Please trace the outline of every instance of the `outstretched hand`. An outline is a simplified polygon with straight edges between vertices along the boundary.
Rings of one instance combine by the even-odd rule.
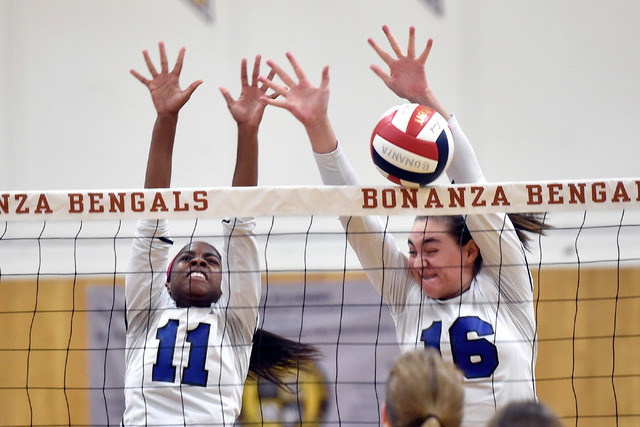
[[[300,64],[291,53],[287,51],[286,55],[295,73],[298,83],[271,59],[267,63],[284,84],[278,84],[267,78],[260,76],[260,80],[280,96],[278,99],[262,97],[262,102],[288,110],[306,127],[311,127],[319,121],[326,119],[329,99],[329,71],[328,66],[323,67],[320,86],[316,87],[310,82]]]
[[[412,102],[418,102],[417,98],[425,94],[429,89],[426,76],[425,68],[425,64],[432,47],[433,40],[429,39],[425,48],[417,58],[415,55],[415,29],[412,25],[409,30],[409,38],[406,56],[403,52],[397,40],[391,32],[386,24],[382,28],[392,49],[396,56],[395,58],[383,49],[370,37],[367,42],[370,44],[380,57],[389,66],[389,73],[385,72],[380,66],[373,64],[370,67],[395,94]]]
[[[239,126],[246,125],[254,127],[258,127],[261,121],[266,105],[260,101],[261,96],[273,99],[279,95],[276,93],[269,95],[265,95],[268,88],[267,84],[258,85],[259,80],[261,56],[257,55],[255,58],[252,74],[251,84],[249,85],[247,69],[247,60],[243,58],[241,62],[241,83],[242,87],[240,95],[238,99],[234,100],[229,91],[224,87],[219,88],[235,121]],[[265,80],[271,81],[276,73],[272,70]]]
[[[158,115],[173,115],[177,114],[190,98],[195,89],[202,83],[202,80],[197,80],[184,90],[180,90],[179,79],[182,68],[185,51],[184,47],[180,49],[176,63],[172,71],[168,71],[168,63],[164,43],[159,42],[161,72],[157,71],[151,60],[147,50],[143,51],[144,58],[152,78],[148,79],[143,76],[131,68],[130,73],[134,76],[149,89],[156,110]]]
[[[385,24],[382,28],[396,57],[382,49],[373,39],[369,38],[368,42],[389,67],[389,73],[385,72],[380,66],[374,64],[370,67],[396,95],[409,101],[427,106],[435,110],[448,120],[451,115],[439,100],[427,82],[425,65],[431,51],[433,40],[429,39],[423,51],[416,58],[415,45],[415,29],[412,25],[409,30],[409,38],[406,56],[403,52],[397,40]]]
[[[279,99],[272,99],[262,96],[261,101],[268,104],[288,110],[303,124],[308,135],[314,152],[319,153],[327,153],[336,149],[337,145],[336,138],[328,117],[329,85],[329,70],[328,66],[323,67],[320,86],[316,87],[309,81],[300,64],[291,53],[287,51],[286,55],[295,73],[297,81],[286,73],[282,68],[272,61],[267,61],[268,64],[284,84],[279,84],[260,76],[261,81],[279,95]]]

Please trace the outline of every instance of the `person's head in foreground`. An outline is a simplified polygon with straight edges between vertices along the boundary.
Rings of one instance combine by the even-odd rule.
[[[460,427],[463,416],[464,393],[462,373],[451,363],[444,361],[437,350],[430,348],[420,348],[402,354],[395,362],[390,372],[386,389],[386,398],[381,411],[382,425],[386,427],[407,427],[411,426],[434,427]]]
[[[509,427],[513,426],[524,427],[562,427],[562,423],[555,413],[549,408],[540,402],[531,400],[533,401],[514,401],[502,408],[493,416],[487,427]]]

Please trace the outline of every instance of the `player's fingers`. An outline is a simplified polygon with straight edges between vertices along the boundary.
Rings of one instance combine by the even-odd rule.
[[[326,65],[323,67],[322,74],[322,78],[321,82],[320,89],[325,89],[329,87],[329,80],[330,82],[329,73],[329,67],[330,66]]]
[[[279,66],[274,62],[272,60],[268,60],[267,63],[271,69],[275,71],[276,75],[288,86],[293,86],[295,85],[295,81]],[[264,82],[261,77],[260,81]]]
[[[266,80],[271,81],[272,81],[275,76],[275,72],[272,68],[266,78]],[[262,92],[266,92],[268,86],[263,83],[260,89]],[[261,76],[257,76],[256,79],[256,81],[260,81],[259,78]]]
[[[381,59],[388,65],[393,61],[393,58],[374,41],[374,40],[370,38],[369,37],[368,42],[376,52]]]
[[[416,27],[412,26],[409,29],[409,37],[407,49],[407,56],[411,58],[415,58],[415,28]]]
[[[289,52],[287,52],[286,55],[293,68],[296,75],[299,81],[305,80],[306,76],[300,64],[294,56]],[[286,83],[290,86],[292,86],[292,84]]]
[[[173,71],[172,69],[172,74],[179,76],[181,72],[186,49],[185,47],[182,47],[179,51],[177,59]]]
[[[405,56],[404,55],[397,40],[393,34],[391,32],[388,26],[387,25],[383,25],[382,29],[385,34],[390,45],[397,57],[400,57]]]
[[[242,87],[244,87],[248,85],[247,63],[247,62],[246,58],[242,58],[241,63],[241,83]]]
[[[261,55],[256,55],[255,60],[254,58],[254,63],[252,75],[252,80],[251,85],[253,86],[257,85],[258,82],[258,78],[260,74],[260,69]]]
[[[150,58],[149,54],[147,50],[143,50],[143,56],[146,64],[150,72],[152,77],[154,77],[159,74],[158,73],[153,64]]]
[[[386,81],[389,77],[389,76],[382,68],[375,64],[371,64],[370,68],[374,73],[384,81],[386,82]]]
[[[262,76],[259,76],[259,81],[263,84],[263,88],[265,86],[272,90],[276,93],[278,94],[286,97],[287,94],[289,89],[285,86],[276,83],[271,80],[268,80]]]
[[[226,102],[228,108],[232,107],[231,106],[234,102],[234,100],[229,91],[224,87],[219,87],[219,89]]]
[[[426,47],[425,48],[419,57],[418,60],[424,64],[426,61],[429,55],[432,48],[433,43],[433,39],[430,38],[427,43]]]
[[[190,98],[192,94],[201,83],[202,85],[202,80],[199,80],[195,81],[187,88],[182,92]]]
[[[160,57],[161,67],[161,72],[168,72],[168,63],[166,53],[165,46],[163,42],[159,42]]]
[[[136,71],[132,69],[131,68],[130,72],[133,76],[146,86],[148,86],[149,82],[149,80],[144,77]]]
[[[273,97],[264,96],[262,96],[258,99],[264,104],[286,109],[286,103],[284,100],[272,98]]]

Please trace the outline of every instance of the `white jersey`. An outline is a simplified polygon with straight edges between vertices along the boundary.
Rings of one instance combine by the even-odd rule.
[[[464,425],[485,425],[496,410],[510,401],[535,398],[534,372],[536,355],[535,326],[532,298],[533,285],[523,248],[506,214],[468,215],[467,225],[482,255],[483,265],[468,290],[459,296],[446,300],[432,299],[425,295],[411,272],[409,260],[390,234],[384,232],[384,227],[379,218],[373,216],[340,218],[348,232],[349,241],[374,287],[386,303],[395,322],[397,340],[403,352],[423,345],[438,348],[444,359],[453,361],[465,375],[465,404]],[[454,158],[447,172],[458,183],[485,182],[471,145],[457,123],[453,115],[449,122],[456,143]],[[360,185],[340,147],[333,153],[315,155],[324,183],[331,185]]]
[[[240,412],[243,387],[248,371],[253,335],[257,322],[261,281],[256,240],[253,234],[255,223],[253,219],[224,220],[225,248],[222,252],[222,297],[208,308],[178,308],[165,287],[170,245],[168,221],[139,221],[128,268],[125,287],[127,323],[124,426],[193,426],[197,425],[232,426]]]

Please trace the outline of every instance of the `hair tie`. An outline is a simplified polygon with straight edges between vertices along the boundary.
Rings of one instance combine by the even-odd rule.
[[[429,414],[424,418],[423,423],[426,423],[428,420],[433,418],[437,420],[439,424],[441,424],[439,419],[437,415],[433,414]]]
[[[175,255],[169,263],[167,267],[166,277],[166,281],[169,282],[170,282],[171,271],[174,263],[176,259],[180,253],[179,253]]]

